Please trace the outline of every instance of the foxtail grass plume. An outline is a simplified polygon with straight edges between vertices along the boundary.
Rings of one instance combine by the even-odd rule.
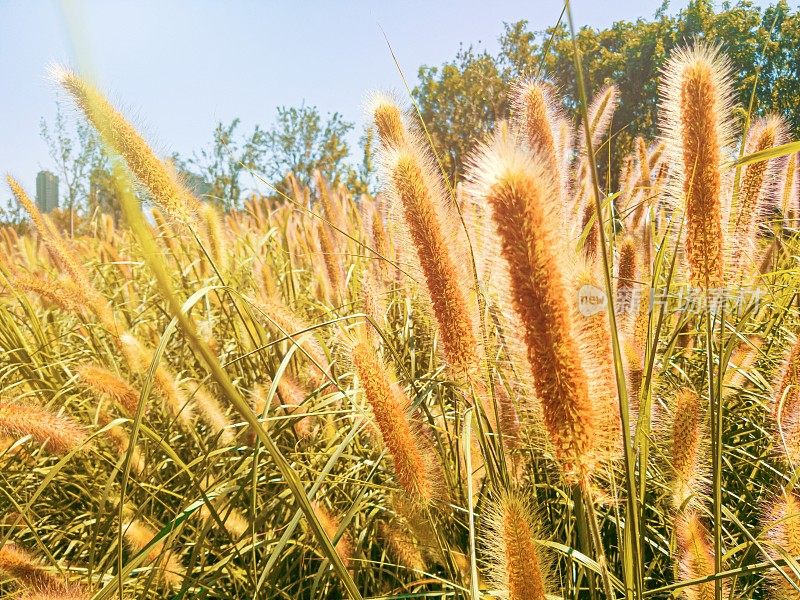
[[[671,452],[672,468],[674,473],[673,496],[673,506],[678,509],[684,506],[699,491],[698,487],[702,473],[700,461],[702,433],[702,418],[701,399],[695,391],[685,387],[676,395],[671,433]]]
[[[636,241],[634,237],[629,235],[624,237],[619,247],[618,269],[616,285],[616,310],[629,314],[633,314],[633,306],[634,288],[637,282],[638,272],[638,249]]]
[[[4,573],[19,581],[22,585],[38,588],[56,588],[61,581],[46,570],[34,557],[14,543],[5,543],[0,549],[0,573]]]
[[[45,444],[48,449],[58,454],[67,454],[80,448],[86,441],[86,435],[83,429],[74,421],[67,417],[61,416],[47,409],[32,404],[26,401],[12,401],[5,399],[0,399],[0,434],[7,435],[14,438],[29,436],[38,444]]]
[[[472,373],[478,364],[477,344],[473,321],[453,253],[452,248],[448,243],[438,213],[436,203],[443,203],[444,199],[436,197],[439,193],[429,182],[429,177],[419,153],[408,148],[402,148],[388,154],[386,158],[387,169],[392,188],[401,205],[427,286],[441,335],[445,358],[452,369],[459,374]]]
[[[312,428],[312,417],[308,416],[300,416],[304,411],[303,406],[309,394],[290,376],[285,372],[281,377],[278,383],[277,392],[273,397],[273,402],[276,406],[280,406],[285,413],[293,417],[293,428],[298,438],[306,438],[311,434]],[[261,386],[260,394],[264,397],[266,396],[266,390]],[[264,407],[262,405],[262,410],[256,413],[262,415]]]
[[[731,267],[735,275],[742,275],[748,262],[752,263],[755,258],[753,254],[756,243],[758,219],[773,192],[772,183],[778,174],[779,161],[773,160],[751,163],[745,168],[737,198],[736,210],[731,228]],[[782,118],[776,115],[771,115],[754,122],[748,134],[746,149],[748,154],[765,150],[785,142],[785,125]]]
[[[532,152],[541,156],[553,174],[560,187],[562,183],[562,166],[556,144],[557,135],[554,130],[563,118],[555,103],[546,84],[532,80],[527,80],[517,84],[512,93],[512,100],[517,121],[516,125]]]
[[[689,511],[681,514],[677,517],[675,527],[680,576],[683,581],[706,577],[715,573],[715,561],[714,552],[709,533],[700,520],[699,515],[694,511]],[[682,588],[684,596],[687,600],[715,600],[715,581],[710,581],[704,583],[688,586]],[[723,581],[723,590],[722,597],[726,599],[729,595],[727,581]]]
[[[25,591],[19,598],[19,600],[90,600],[93,595],[91,591],[80,585],[58,584],[57,585]]]
[[[388,95],[375,91],[367,101],[367,109],[368,113],[376,125],[380,141],[384,148],[401,146],[407,141],[407,133],[402,111],[396,101]]]
[[[573,334],[571,308],[568,304],[564,270],[557,245],[558,233],[554,229],[560,221],[552,216],[559,205],[558,195],[544,164],[520,149],[513,137],[500,131],[490,143],[482,146],[478,155],[473,160],[469,175],[475,197],[490,206],[501,245],[501,254],[508,268],[513,307],[519,319],[537,394],[542,406],[544,420],[558,460],[569,477],[587,475],[593,469],[595,433],[594,412],[588,393],[587,375],[581,363],[577,342]]]
[[[327,536],[333,541],[340,527],[340,521],[320,502],[313,501],[312,506],[314,512]],[[350,567],[354,552],[353,541],[348,531],[344,531],[339,538],[334,547],[345,566]]]
[[[386,542],[389,553],[392,557],[399,565],[418,574],[425,572],[425,561],[418,545],[410,533],[409,527],[405,524],[390,522],[392,523],[381,522],[379,525],[379,532],[381,537]]]
[[[341,266],[338,260],[338,255],[325,223],[319,222],[317,225],[317,233],[319,241],[321,253],[325,264],[328,277],[328,281],[332,295],[332,300],[336,302],[340,301],[343,288],[341,270]]]
[[[784,226],[792,228],[797,228],[800,217],[800,153],[794,153],[786,158],[785,165],[782,173],[780,189],[778,198],[780,202],[781,213],[784,219]]]
[[[697,42],[693,47],[675,51],[664,69],[659,89],[662,100],[661,128],[671,160],[679,169],[673,194],[683,199],[685,214],[685,248],[692,284],[702,289],[723,288],[724,245],[721,202],[721,167],[723,152],[731,137],[731,123],[730,114],[732,99],[729,64],[716,47]]]
[[[70,278],[74,284],[80,288],[91,288],[88,277],[82,265],[78,263],[73,254],[67,247],[61,237],[41,213],[36,205],[27,194],[22,186],[12,177],[8,174],[7,181],[15,197],[29,215],[36,229],[55,262]]]
[[[619,100],[619,89],[613,84],[604,87],[596,93],[589,106],[588,111],[591,141],[593,150],[596,152],[601,139],[605,136],[609,128]],[[587,150],[586,145],[586,137],[582,125],[579,135],[579,143],[584,154]]]
[[[172,588],[179,587],[183,580],[185,570],[177,554],[165,547],[165,540],[161,539],[152,546],[148,551],[145,558],[145,563],[151,565],[158,566],[160,574],[168,585]],[[153,540],[157,536],[158,532],[144,522],[138,519],[133,519],[121,525],[124,539],[131,549],[137,552],[144,550]]]
[[[176,377],[170,369],[163,365],[159,365],[156,369],[154,381],[156,388],[166,407],[172,416],[176,417],[181,425],[188,430],[193,428],[194,411],[190,405],[184,391],[180,385]]]
[[[124,429],[123,424],[117,424],[106,431],[106,436],[118,452],[119,456],[125,456],[130,451],[131,456],[130,461],[131,467],[134,473],[141,474],[144,470],[146,466],[146,461],[140,448],[137,445],[130,449],[130,438]],[[103,412],[100,416],[100,422],[104,427],[110,424],[113,419],[109,414]]]
[[[325,177],[319,170],[315,170],[314,175],[317,186],[318,197],[322,206],[325,217],[334,227],[342,228],[344,224],[344,219],[342,213],[341,207],[336,198],[333,197],[329,184]]]
[[[83,314],[85,307],[85,298],[78,288],[69,281],[59,280],[54,280],[48,277],[19,274],[10,277],[10,283],[19,290],[36,293],[42,300],[67,312],[79,315]]]
[[[65,293],[69,298],[62,302],[69,303],[76,298],[80,298],[86,309],[91,310],[105,328],[116,333],[116,326],[112,313],[106,300],[98,291],[92,283],[87,272],[74,253],[68,246],[49,220],[43,216],[22,187],[13,177],[7,175],[7,180],[16,198],[29,214],[34,225],[52,258],[62,271],[62,279],[54,286],[65,288]],[[59,294],[40,289],[38,291],[43,297],[52,298]],[[35,284],[32,280],[28,284]],[[58,301],[53,302],[59,306]]]
[[[263,296],[263,301],[258,307],[272,327],[277,330],[281,337],[287,338],[291,343],[299,346],[297,355],[306,357],[313,367],[311,379],[319,380],[321,374],[326,374],[330,364],[321,345],[314,335],[313,331],[314,327],[311,323],[306,321],[286,305],[278,295]]]
[[[798,339],[790,349],[787,354],[782,367],[773,385],[773,394],[771,415],[776,425],[778,433],[779,447],[783,450],[790,462],[796,464],[800,459],[800,339]]]
[[[432,476],[433,462],[429,452],[409,413],[411,403],[403,393],[391,382],[387,368],[377,356],[374,348],[364,341],[355,343],[352,353],[353,364],[357,373],[366,398],[370,406],[383,441],[391,455],[396,479],[405,492],[419,503],[426,504],[433,499],[435,491],[435,482]]]
[[[76,371],[82,384],[97,393],[104,394],[111,398],[117,406],[121,407],[129,417],[136,414],[139,400],[139,394],[127,380],[96,364],[87,363],[77,367]]]
[[[586,236],[583,241],[582,250],[584,255],[588,261],[593,261],[599,256],[600,240],[599,225],[596,218],[596,208],[593,200],[589,197],[582,208],[581,219],[581,234]]]
[[[54,77],[71,96],[90,122],[100,134],[103,141],[123,158],[134,175],[149,191],[154,201],[167,215],[184,225],[196,225],[196,216],[200,206],[199,202],[180,180],[176,173],[157,157],[149,146],[132,125],[112,105],[99,90],[75,73],[64,68],[54,68],[53,73]]]
[[[204,385],[199,385],[194,392],[193,400],[200,418],[209,426],[214,435],[219,436],[219,443],[223,445],[228,445],[234,442],[234,433],[231,422],[227,416],[220,403],[208,389]]]
[[[154,379],[155,388],[167,409],[173,416],[177,417],[181,425],[188,429],[193,427],[193,412],[182,389],[179,385],[176,377],[168,366],[160,364],[156,367]],[[154,358],[154,353],[138,340],[139,339],[129,332],[124,332],[116,339],[129,367],[134,373],[143,374],[149,369]]]
[[[641,137],[637,137],[635,142],[636,144],[636,149],[640,171],[639,176],[639,187],[645,190],[649,189],[651,184],[650,175],[650,163],[648,157],[648,149],[645,140]]]
[[[594,413],[592,419],[595,432],[592,451],[597,459],[611,460],[622,457],[624,436],[621,427],[620,409],[613,358],[611,335],[607,311],[599,311],[593,314],[582,314],[575,318],[574,331],[577,340],[583,368],[587,375],[588,391]],[[600,282],[590,269],[584,267],[575,274],[574,297],[580,297],[581,290],[588,287],[600,290]]]
[[[772,560],[780,560],[789,554],[795,561],[800,554],[800,501],[795,493],[789,491],[785,491],[775,498],[767,510],[765,522],[765,537],[770,543],[767,547]],[[800,594],[786,578],[788,577],[795,585],[800,586],[800,580],[789,565],[781,568],[782,574],[773,570],[769,572],[768,578],[772,589],[772,597],[784,600],[800,598]]]
[[[221,217],[217,208],[209,202],[204,202],[199,205],[200,214],[202,215],[206,237],[209,243],[211,256],[217,269],[224,274],[228,271],[228,265],[227,263],[229,256],[227,249],[225,234]]]
[[[546,566],[540,555],[535,539],[539,536],[534,516],[529,505],[516,492],[508,492],[493,501],[489,508],[487,530],[484,535],[484,543],[491,580],[508,600],[545,600],[548,592]]]

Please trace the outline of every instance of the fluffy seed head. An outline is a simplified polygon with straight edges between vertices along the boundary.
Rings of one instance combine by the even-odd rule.
[[[21,600],[89,600],[93,595],[90,590],[80,585],[66,584],[58,583],[49,586],[25,591],[19,598]]]
[[[135,414],[138,406],[139,398],[139,393],[124,379],[97,364],[88,363],[75,368],[82,383],[87,387],[99,393],[107,395],[130,416]]]
[[[403,117],[403,113],[398,104],[390,95],[379,93],[373,93],[367,102],[367,110],[376,124],[379,138],[384,147],[396,147],[406,143],[407,135]]]
[[[226,240],[221,217],[217,208],[211,202],[204,202],[199,204],[199,210],[203,220],[205,233],[209,243],[210,251],[217,268],[223,272],[227,271],[228,267],[227,261],[228,257],[226,246]]]
[[[687,580],[699,578],[714,574],[715,570],[714,552],[707,529],[700,520],[696,512],[689,511],[681,514],[677,519],[675,526],[680,575],[682,580]],[[715,582],[708,582],[682,588],[687,600],[713,600],[715,596]],[[727,582],[723,580],[723,598],[728,597]]]
[[[339,530],[340,522],[322,503],[314,501],[312,505],[313,510],[326,534],[331,540],[335,539],[336,534]],[[335,548],[345,566],[350,566],[354,551],[353,542],[349,532],[344,531],[336,543]]]
[[[671,440],[671,456],[675,479],[673,489],[673,505],[677,508],[682,507],[688,499],[698,492],[697,487],[700,475],[700,447],[702,422],[701,399],[695,391],[688,388],[684,388],[678,392],[675,401]]]
[[[610,125],[619,100],[619,93],[618,88],[614,85],[607,85],[597,92],[590,105],[588,111],[592,146],[595,152],[598,150],[598,145],[607,132]],[[585,154],[586,150],[586,139],[583,127],[582,125],[579,137],[579,143],[582,150],[580,154]]]
[[[70,418],[58,415],[51,411],[24,401],[9,401],[5,399],[0,399],[0,434],[16,438],[30,435],[38,444],[46,444],[51,451],[60,454],[66,454],[79,448],[86,441],[86,436],[82,428]]]
[[[473,328],[473,323],[451,251],[446,242],[434,202],[433,192],[429,186],[418,156],[410,150],[398,150],[389,160],[391,182],[402,206],[416,252],[425,277],[434,312],[441,334],[446,361],[458,374],[472,372],[478,363],[476,339]]]
[[[544,419],[558,459],[567,475],[584,476],[592,469],[594,437],[593,409],[589,398],[587,377],[578,354],[578,347],[572,332],[571,313],[567,300],[564,275],[556,243],[556,222],[552,217],[552,203],[559,204],[558,196],[544,165],[519,149],[514,139],[501,133],[490,143],[482,147],[470,170],[473,195],[490,206],[510,280],[512,303],[519,320],[538,397],[542,405]]]
[[[178,556],[172,551],[165,548],[164,538],[153,545],[148,552],[145,558],[146,563],[159,565],[160,573],[167,584],[173,588],[180,586],[183,580],[185,570]],[[122,525],[123,536],[127,544],[136,552],[142,551],[156,536],[158,532],[139,519],[134,519]]]
[[[545,84],[532,80],[527,80],[517,84],[512,94],[512,102],[514,106],[517,121],[516,125],[525,141],[533,153],[540,155],[554,175],[554,179],[560,184],[562,178],[561,163],[556,143],[557,134],[553,132],[563,117],[551,97],[550,90]]]
[[[420,435],[412,424],[408,413],[410,403],[405,395],[391,383],[385,366],[377,356],[373,347],[363,341],[357,343],[353,349],[352,357],[354,366],[384,442],[392,458],[396,479],[405,492],[417,501],[426,504],[434,497],[434,482],[432,476],[432,461]]]
[[[49,221],[41,214],[36,205],[27,194],[22,186],[9,174],[6,179],[13,194],[29,215],[37,231],[53,259],[64,272],[80,290],[93,290],[85,271]]]
[[[781,213],[784,218],[784,226],[795,228],[798,227],[798,217],[800,217],[800,153],[795,153],[786,158],[782,174],[779,194],[778,198],[780,202]]]
[[[404,526],[405,524],[381,522],[379,526],[380,535],[386,542],[391,556],[396,560],[398,564],[408,569],[417,573],[423,573],[425,570],[425,562],[421,552],[419,546],[410,534],[408,527]]]
[[[742,274],[748,262],[752,263],[755,258],[752,254],[756,243],[758,218],[765,209],[765,205],[770,199],[774,190],[772,183],[778,174],[777,169],[781,164],[774,159],[750,164],[745,168],[738,195],[738,201],[731,229],[731,267],[736,275]],[[782,118],[776,115],[772,115],[757,120],[751,127],[745,149],[748,154],[765,150],[785,142],[785,125]]]
[[[222,407],[217,399],[206,387],[201,385],[196,390],[193,398],[200,417],[211,429],[214,435],[219,435],[219,443],[224,446],[233,443],[234,437],[234,432],[231,426],[231,423]]]
[[[782,368],[773,386],[772,417],[777,427],[780,442],[779,446],[793,464],[800,459],[800,339],[791,348],[787,354]]]
[[[322,205],[325,216],[330,223],[340,228],[344,226],[344,219],[342,213],[341,206],[338,202],[332,195],[328,182],[324,176],[319,170],[315,170],[314,177],[317,184],[317,190],[320,202]]]
[[[508,493],[495,500],[489,511],[487,530],[484,537],[484,543],[489,559],[489,568],[492,580],[495,586],[506,593],[509,600],[544,600],[547,596],[547,588],[544,562],[540,556],[536,541],[538,533],[533,514],[527,503],[516,493]]]
[[[626,236],[621,243],[619,251],[619,263],[616,288],[616,308],[621,312],[631,312],[631,307],[634,287],[637,283],[638,271],[638,250],[635,238],[632,236]]]
[[[766,536],[770,543],[767,549],[774,561],[784,558],[779,549],[796,559],[800,554],[800,501],[794,493],[784,492],[773,501],[767,512],[765,528]],[[783,574],[770,570],[769,579],[772,586],[775,598],[796,598],[799,592],[786,580],[786,576],[798,586],[800,581],[789,566],[782,568]]]
[[[48,303],[70,313],[79,315],[83,313],[85,306],[85,298],[78,288],[67,280],[54,280],[41,276],[36,277],[18,273],[10,278],[11,284],[19,290],[35,293]]]
[[[730,70],[728,61],[720,55],[719,48],[698,43],[690,48],[676,51],[667,63],[660,85],[663,111],[661,126],[671,160],[679,169],[676,177],[674,194],[682,197],[686,215],[686,239],[685,246],[692,284],[704,289],[722,288],[723,284],[723,241],[721,199],[721,166],[723,151],[731,138],[730,111],[732,93],[729,77]]]
[[[333,297],[332,300],[338,302],[341,297],[343,282],[342,284],[341,266],[339,262],[337,253],[327,227],[325,223],[319,222],[317,225],[317,233],[324,262],[325,263],[328,280]]]
[[[54,587],[58,585],[58,579],[51,574],[31,555],[15,544],[7,543],[0,548],[0,571],[16,579],[24,585],[39,588]]]
[[[182,183],[172,169],[159,159],[141,136],[112,105],[99,90],[72,71],[61,68],[54,68],[53,76],[71,96],[101,136],[104,142],[125,159],[127,165],[140,182],[148,189],[158,207],[178,222],[186,225],[195,223],[199,202]]]

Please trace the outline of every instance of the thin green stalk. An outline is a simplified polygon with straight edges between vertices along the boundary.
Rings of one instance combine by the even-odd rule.
[[[628,568],[624,569],[626,592],[636,598],[641,598],[643,586],[642,570],[643,566],[640,539],[639,511],[635,467],[635,459],[630,437],[630,413],[616,320],[613,289],[608,255],[606,245],[606,238],[598,175],[591,138],[591,129],[588,113],[588,104],[581,63],[580,53],[575,32],[570,2],[566,0],[568,20],[573,44],[573,58],[580,100],[580,105],[592,178],[596,217],[599,235],[609,322],[611,332],[613,356],[620,408],[621,425],[623,433],[627,497],[626,542],[632,544],[633,572],[633,586]]]

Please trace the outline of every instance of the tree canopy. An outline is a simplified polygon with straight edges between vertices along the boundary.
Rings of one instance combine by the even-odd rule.
[[[693,0],[686,8],[670,16],[665,2],[651,20],[619,21],[606,30],[583,26],[576,34],[582,57],[584,75],[590,94],[608,83],[620,83],[620,103],[614,117],[610,150],[616,164],[620,155],[630,151],[635,136],[652,137],[657,134],[657,87],[661,68],[672,49],[696,37],[706,39],[721,45],[737,76],[738,101],[744,111],[750,106],[753,89],[753,113],[777,112],[785,118],[796,136],[800,130],[800,111],[795,110],[800,100],[800,11],[790,8],[786,0],[762,9],[748,0],[723,4],[721,11],[715,11],[711,0]],[[519,77],[542,77],[553,82],[562,94],[567,111],[573,115],[578,102],[574,72],[572,39],[564,22],[540,32],[531,32],[525,20],[505,25],[497,55],[470,47],[460,50],[453,60],[442,65],[420,67],[413,95],[445,168],[451,177],[458,178],[468,155],[478,138],[492,128],[496,121],[510,116],[506,99],[509,85]],[[608,161],[600,159],[601,171]]]

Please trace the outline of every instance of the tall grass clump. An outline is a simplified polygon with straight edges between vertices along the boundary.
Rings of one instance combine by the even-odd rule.
[[[449,174],[440,163],[441,151],[417,110],[392,95],[376,94],[367,102],[382,170],[375,194],[352,193],[327,170],[284,174],[271,195],[250,194],[239,211],[201,202],[98,88],[73,71],[58,69],[55,76],[94,128],[112,159],[113,199],[123,216],[75,214],[70,233],[59,231],[57,214],[43,214],[14,177],[6,182],[30,220],[0,232],[0,597],[34,600],[202,598],[330,598],[531,599],[786,598],[798,597],[797,471],[800,449],[798,272],[798,145],[790,141],[788,116],[733,110],[735,86],[723,49],[699,41],[670,51],[660,82],[661,137],[629,136],[616,111],[629,82],[603,81],[586,90],[577,38],[574,58],[580,102],[571,107],[544,72],[510,85],[508,119],[487,125],[488,135],[474,138],[466,171]]]

